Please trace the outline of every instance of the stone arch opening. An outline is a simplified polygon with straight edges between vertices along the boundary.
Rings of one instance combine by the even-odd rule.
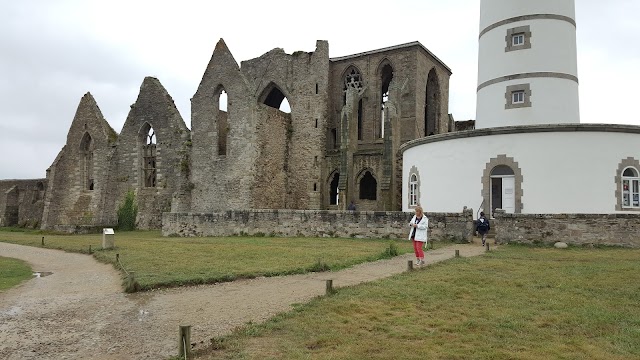
[[[522,199],[523,192],[522,187],[523,178],[521,169],[518,164],[514,159],[503,154],[499,154],[496,158],[492,158],[486,165],[482,178],[482,192],[483,202],[481,208],[493,215],[495,209],[500,208],[504,210],[508,213],[521,213],[523,208]]]
[[[88,132],[85,132],[81,141],[80,146],[81,156],[82,182],[84,190],[94,190],[94,179],[93,162],[94,146],[94,142],[92,138]]]
[[[40,181],[36,183],[35,193],[33,197],[33,203],[40,201],[44,198],[44,186],[43,182]]]
[[[366,169],[361,172],[359,178],[358,185],[359,191],[359,199],[364,200],[377,200],[377,180],[373,175],[371,169]]]
[[[14,226],[18,225],[19,219],[19,191],[17,186],[14,186],[6,192],[6,199],[4,217],[4,226]]]
[[[340,173],[336,171],[334,171],[330,176],[328,181],[329,187],[329,205],[338,205],[339,203],[339,190],[338,185],[339,183]]]
[[[439,128],[440,98],[440,90],[438,77],[434,67],[428,73],[425,95],[424,118],[424,136],[430,136],[439,133]]]
[[[141,170],[143,175],[142,178],[144,187],[156,187],[157,183],[157,166],[156,161],[157,143],[155,131],[151,125],[147,121],[141,128],[139,137],[141,145],[142,168]]]
[[[259,98],[261,103],[268,106],[279,110],[285,113],[291,113],[291,107],[289,102],[286,96],[282,90],[276,84],[272,82],[264,89],[261,97]]]
[[[219,156],[225,156],[227,153],[227,149],[229,129],[228,114],[229,105],[228,94],[223,86],[220,84],[214,94],[214,102],[217,102],[218,110],[216,119],[217,147],[217,152]]]
[[[389,98],[389,92],[390,84],[393,78],[393,68],[388,60],[386,60],[381,64],[381,68],[379,70],[381,87],[380,88],[380,106],[381,112],[379,130],[377,136],[379,139],[384,137],[385,109]]]
[[[364,83],[363,78],[359,70],[354,66],[352,65],[347,68],[343,74],[343,105],[347,105],[347,93],[348,89],[354,89],[358,95],[364,90]],[[356,119],[357,119],[357,139],[362,141],[363,137],[363,127],[364,103],[362,98],[358,99]]]

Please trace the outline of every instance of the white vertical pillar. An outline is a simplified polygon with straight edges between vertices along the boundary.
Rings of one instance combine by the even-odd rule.
[[[577,70],[575,0],[481,0],[478,67],[476,128],[542,124],[579,123],[578,81]]]

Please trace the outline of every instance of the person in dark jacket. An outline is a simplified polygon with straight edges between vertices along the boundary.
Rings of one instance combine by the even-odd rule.
[[[480,235],[482,238],[482,244],[484,247],[486,240],[486,236],[490,229],[490,222],[485,216],[484,212],[480,212],[480,216],[477,220],[476,225],[476,230]]]

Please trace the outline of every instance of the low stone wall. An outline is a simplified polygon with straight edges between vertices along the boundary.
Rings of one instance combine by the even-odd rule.
[[[527,244],[540,243],[552,244],[556,242],[562,242],[575,245],[602,245],[632,247],[640,247],[640,214],[506,214],[497,212],[491,226],[496,232],[496,243],[523,243]]]
[[[226,211],[211,213],[164,213],[162,232],[163,236],[210,236],[259,235],[292,237],[297,236],[320,237],[390,238],[397,239],[407,239],[409,231],[408,224],[413,214],[409,212],[336,211],[332,210],[248,210],[244,211]],[[460,213],[427,213],[429,220],[429,236],[431,240],[450,240],[460,242],[470,242],[473,234],[472,210],[465,210]]]

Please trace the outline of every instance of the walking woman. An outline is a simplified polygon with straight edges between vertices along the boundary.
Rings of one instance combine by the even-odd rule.
[[[423,244],[426,248],[427,241],[428,219],[424,214],[421,206],[417,206],[415,209],[415,214],[409,224],[411,230],[409,235],[409,239],[413,242],[414,251],[416,256],[416,265],[424,265],[425,263],[424,259]]]

